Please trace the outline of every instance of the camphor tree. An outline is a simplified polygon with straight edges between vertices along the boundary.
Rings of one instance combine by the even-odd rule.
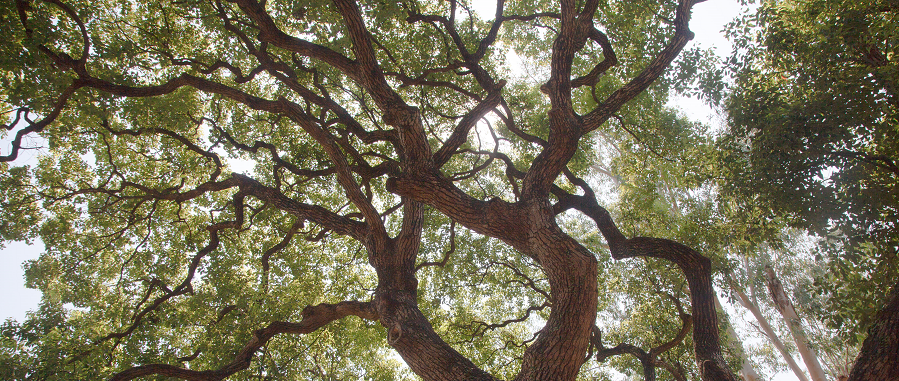
[[[396,353],[423,380],[575,380],[598,350],[605,356],[629,352],[639,358],[648,379],[660,365],[678,379],[735,380],[721,352],[709,258],[673,240],[623,235],[590,186],[597,136],[632,135],[638,141],[659,131],[636,128],[679,80],[690,80],[690,70],[665,73],[692,37],[688,24],[693,1],[497,1],[494,19],[483,22],[461,1],[426,2],[233,0],[137,1],[19,0],[2,2],[2,101],[13,148],[2,157],[3,240],[42,239],[47,251],[27,266],[27,282],[45,293],[42,306],[26,323],[3,326],[3,377],[13,379],[179,378],[192,380],[247,379],[398,379]],[[639,257],[670,265],[656,287],[671,321],[651,347],[604,347],[597,321],[598,285],[608,261]],[[10,166],[35,133],[50,146],[35,168]],[[514,78],[502,64],[512,48],[538,69],[528,78]],[[574,233],[560,221],[573,214],[594,224],[605,241]],[[662,352],[692,343],[694,361],[671,364],[658,358]],[[699,56],[690,54],[676,67],[689,68]],[[231,171],[237,163],[253,163],[253,170]]]

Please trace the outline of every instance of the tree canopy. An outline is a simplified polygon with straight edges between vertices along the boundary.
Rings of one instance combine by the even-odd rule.
[[[879,342],[892,342],[892,357],[899,352],[897,331],[888,334],[882,330],[892,323],[875,323],[899,319],[896,278],[899,267],[899,168],[896,161],[899,156],[899,109],[897,49],[897,3],[893,1],[763,1],[757,11],[733,27],[738,49],[731,62],[736,70],[736,83],[725,104],[729,117],[728,132],[720,142],[727,153],[723,161],[728,181],[722,188],[744,201],[744,208],[759,210],[762,216],[783,218],[786,223],[828,238],[817,257],[828,264],[829,272],[817,279],[817,292],[824,304],[822,318],[841,332],[842,339],[849,343],[876,336],[875,331],[890,337]],[[753,25],[759,26],[755,33],[740,34]],[[899,377],[899,371],[894,364],[891,377]],[[878,313],[883,305],[893,306]],[[861,370],[852,377],[862,377]]]
[[[895,22],[891,17],[871,27],[869,53],[884,56],[884,67],[847,75],[832,72],[825,58],[795,55],[790,62],[820,59],[820,74],[763,60],[777,48],[754,50],[728,101],[732,126],[722,137],[665,106],[672,93],[694,93],[717,102],[725,86],[709,52],[687,48],[692,0],[496,2],[492,18],[475,13],[468,2],[222,0],[145,1],[19,0],[1,3],[0,100],[12,148],[0,156],[1,241],[41,239],[46,251],[26,265],[27,284],[43,291],[42,305],[23,323],[7,321],[0,330],[0,375],[9,379],[288,379],[563,380],[611,378],[613,369],[647,379],[736,380],[740,359],[724,341],[713,281],[733,270],[733,247],[757,245],[789,223],[823,235],[838,231],[859,239],[838,241],[854,248],[878,242],[882,254],[895,243],[895,132],[895,73],[892,52],[879,44]],[[34,167],[13,165],[30,135],[46,139],[47,149]],[[855,114],[808,116],[794,91],[816,95],[808,104],[830,113],[834,99],[844,99]],[[794,134],[813,148],[789,145],[796,153],[765,144],[793,134],[796,127],[829,143]],[[856,83],[820,88],[846,75],[873,87],[857,100],[844,96]],[[813,197],[829,198],[832,214],[804,214]],[[795,30],[775,25],[772,32],[824,36],[816,24]],[[782,87],[768,88],[777,70],[796,70]],[[802,205],[776,195],[794,191],[791,181],[814,185],[794,190]],[[754,186],[766,203],[747,208]],[[510,68],[509,56],[520,56],[524,70]],[[834,181],[813,181],[824,170],[833,174]],[[770,135],[755,133],[759,119]],[[790,121],[769,130],[770,120]],[[830,35],[848,35],[836,26]]]

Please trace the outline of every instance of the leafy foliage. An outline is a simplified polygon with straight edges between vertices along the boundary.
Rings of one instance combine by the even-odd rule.
[[[765,52],[746,45],[750,60],[730,101],[733,129],[723,138],[725,170],[715,134],[664,106],[672,93],[687,93],[716,103],[725,89],[711,52],[687,49],[691,0],[498,2],[493,17],[476,14],[468,2],[186,0],[172,3],[147,1],[20,0],[1,4],[0,99],[12,150],[0,157],[1,240],[42,240],[47,250],[27,265],[27,284],[44,292],[42,307],[22,323],[8,321],[0,330],[3,377],[10,379],[372,379],[606,379],[615,371],[661,379],[733,380],[737,358],[721,348],[712,275],[737,267],[731,251],[768,241],[783,227],[782,216],[822,232],[847,234],[833,248],[868,254],[886,251],[870,237],[893,237],[890,162],[893,123],[892,70],[890,20],[869,16],[862,4],[839,16],[847,25],[832,30],[885,64],[867,72],[847,63],[845,87],[820,94],[824,81],[842,77],[818,61],[821,72],[803,72],[796,65],[806,58],[776,52],[794,50],[816,24],[778,24]],[[30,135],[46,139],[48,149],[34,168],[11,166]],[[862,84],[871,92],[849,102],[849,110],[865,117],[830,115],[835,101]],[[760,129],[751,124],[786,120],[803,126],[793,139],[780,139],[790,126]],[[760,187],[765,208],[745,208],[747,186]],[[776,23],[791,13],[773,5],[763,22]],[[811,118],[798,103],[806,93],[816,96]],[[810,214],[806,205],[822,200],[832,209]],[[520,59],[525,70],[509,66],[511,55]],[[791,188],[792,200],[774,193]],[[721,173],[738,182],[721,184]],[[775,80],[781,69],[791,81]],[[849,202],[849,214],[836,207]]]
[[[829,253],[820,257],[832,264],[828,274],[819,278],[819,289],[837,312],[829,323],[845,331],[846,339],[854,341],[864,332],[896,279],[899,221],[899,169],[896,165],[899,144],[896,84],[899,73],[895,53],[897,42],[896,7],[892,2],[872,1],[846,2],[824,0],[763,2],[755,15],[749,16],[731,30],[738,34],[747,25],[758,25],[758,34],[740,39],[732,64],[736,71],[736,85],[727,102],[730,129],[722,144],[730,153],[725,159],[729,190],[756,207],[788,218],[791,225],[829,238]]]

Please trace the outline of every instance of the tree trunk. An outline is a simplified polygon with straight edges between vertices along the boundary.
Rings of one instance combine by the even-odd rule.
[[[780,353],[785,361],[796,376],[801,381],[808,381],[807,377],[787,350],[784,344],[773,330],[767,320],[762,314],[758,306],[741,290],[737,288],[735,279],[731,276],[729,284],[732,290],[736,293],[739,298],[740,304],[751,312],[755,318],[763,332],[768,338],[774,346]]]
[[[419,176],[397,177],[388,181],[388,190],[403,196],[416,199],[437,209],[473,231],[503,240],[520,252],[535,260],[545,274],[550,285],[551,311],[546,323],[535,340],[524,353],[521,369],[515,381],[543,380],[550,381],[575,380],[587,356],[591,331],[596,319],[597,308],[597,262],[593,254],[561,230],[556,223],[552,207],[547,200],[531,200],[509,203],[499,199],[484,201],[475,199],[461,191],[445,178],[436,173],[424,173]],[[401,351],[403,357],[417,355],[413,352]]]
[[[899,380],[899,282],[893,288],[887,305],[879,312],[874,324],[869,330],[869,334],[865,341],[849,376],[849,381],[894,381]]]
[[[741,359],[741,368],[738,375],[745,381],[761,381],[762,379],[754,369],[751,362],[746,354],[741,341],[730,323],[727,315],[723,309],[717,294],[715,298],[716,309],[723,319],[728,320],[727,329],[727,338],[729,339],[731,348],[734,350],[734,354]]]
[[[804,330],[801,325],[801,321],[796,311],[789,298],[784,291],[781,283],[774,272],[772,267],[766,266],[765,270],[766,274],[766,283],[771,297],[776,307],[783,317],[785,322],[788,326],[793,337],[798,350],[809,372],[810,377],[814,381],[826,381],[826,376],[814,350],[810,347],[808,338]]]

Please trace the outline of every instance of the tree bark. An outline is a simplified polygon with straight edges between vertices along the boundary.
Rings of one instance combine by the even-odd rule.
[[[868,336],[863,343],[862,348],[849,375],[849,381],[894,381],[899,380],[899,282],[892,289],[888,303],[878,314],[874,324],[869,330]]]
[[[711,261],[694,250],[677,242],[660,238],[642,237],[626,238],[617,227],[608,211],[599,205],[592,191],[582,180],[573,179],[587,194],[578,196],[557,192],[560,201],[556,208],[560,210],[571,208],[579,210],[594,220],[599,230],[608,243],[613,258],[617,260],[635,257],[651,257],[663,259],[673,262],[681,269],[688,283],[691,301],[691,313],[693,317],[693,336],[695,357],[702,379],[707,381],[716,380],[736,381],[737,379],[725,361],[721,351],[714,290],[711,278]]]
[[[813,348],[809,347],[809,341],[807,335],[802,327],[800,319],[794,307],[786,293],[784,291],[782,285],[771,266],[765,266],[766,278],[766,283],[772,300],[789,328],[799,352],[806,366],[810,376],[813,381],[825,381],[826,377],[825,373],[821,365]]]
[[[534,342],[524,353],[521,370],[515,380],[574,380],[585,360],[592,328],[596,318],[597,296],[597,262],[593,254],[561,230],[555,222],[555,213],[547,200],[535,199],[511,203],[496,199],[480,201],[464,193],[439,173],[431,173],[423,176],[399,176],[388,181],[388,190],[431,206],[473,231],[500,239],[536,261],[545,274],[550,285],[551,312],[545,325]]]

